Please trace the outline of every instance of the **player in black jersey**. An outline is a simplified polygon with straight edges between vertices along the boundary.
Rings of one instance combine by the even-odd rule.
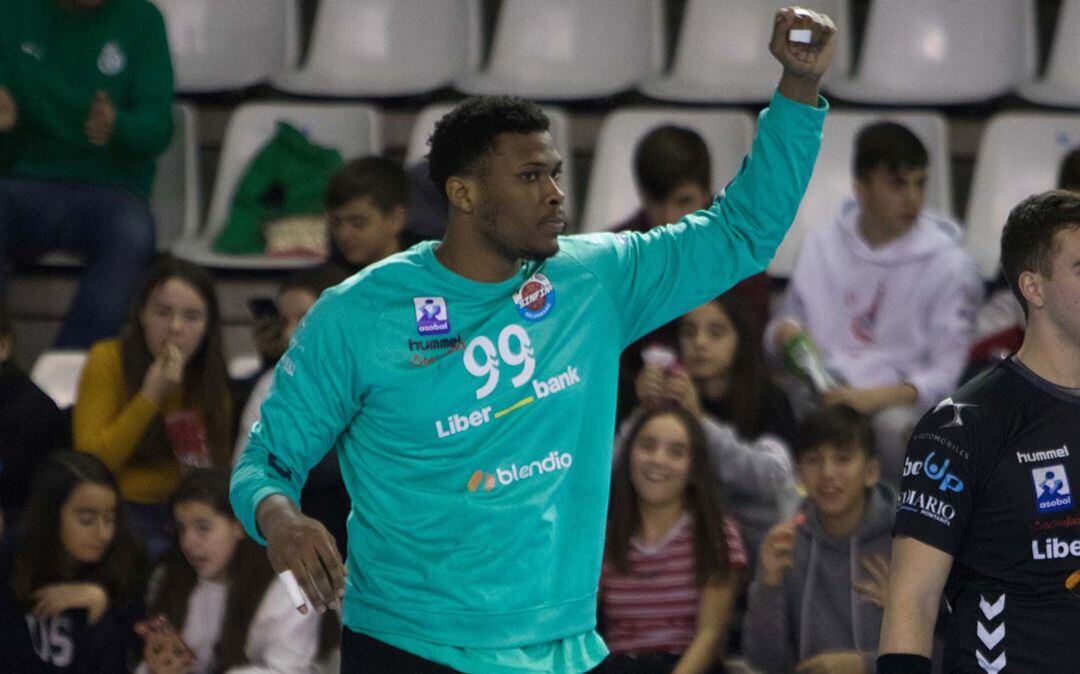
[[[1001,239],[1002,268],[1027,317],[1026,335],[1020,351],[942,401],[923,417],[909,444],[902,478],[878,665],[879,674],[929,672],[934,628],[943,591],[949,608],[945,633],[945,672],[1080,672],[1080,598],[1075,593],[1080,577],[1080,493],[1072,494],[1072,485],[1080,486],[1080,195],[1056,190],[1025,199],[1010,214]]]

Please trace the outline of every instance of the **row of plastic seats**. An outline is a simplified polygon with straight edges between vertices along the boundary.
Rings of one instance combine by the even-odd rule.
[[[166,16],[180,93],[231,90],[266,81],[289,93],[320,96],[371,97],[417,95],[450,85],[468,93],[505,93],[552,101],[603,97],[636,88],[659,100],[711,103],[757,102],[767,100],[780,69],[769,53],[764,34],[782,0],[688,0],[669,72],[665,73],[664,0],[502,0],[488,61],[481,64],[481,0],[320,0],[306,57],[301,63],[298,0],[155,0]],[[875,0],[870,6],[857,70],[852,73],[849,0],[807,0],[806,5],[833,15],[842,33],[835,66],[826,81],[826,91],[851,102],[894,105],[968,103],[1015,91],[1036,103],[1080,108],[1080,0],[1064,0],[1044,77],[1036,81],[1035,0],[950,1],[930,0]]]
[[[226,130],[206,222],[199,228],[191,216],[199,211],[193,142],[180,144],[188,154],[182,161],[162,160],[154,200],[170,198],[185,215],[181,238],[177,241],[175,224],[164,223],[158,238],[176,254],[212,268],[294,268],[310,264],[310,258],[218,255],[211,245],[224,226],[239,177],[258,149],[272,136],[277,120],[286,120],[305,131],[315,142],[338,148],[345,158],[383,152],[380,115],[374,106],[339,103],[246,103],[234,111]],[[1004,113],[991,118],[980,146],[967,212],[969,245],[985,278],[992,278],[997,268],[997,237],[1010,207],[1029,194],[1052,187],[1061,156],[1080,144],[1080,114]],[[651,107],[619,109],[605,117],[597,138],[580,221],[579,231],[602,231],[632,214],[638,201],[631,170],[633,149],[641,137],[657,124],[672,123],[694,128],[705,138],[713,159],[714,188],[718,191],[733,177],[750,146],[754,131],[754,117],[742,111]],[[852,196],[850,162],[855,134],[869,122],[890,118],[911,127],[930,151],[927,206],[944,214],[954,214],[947,128],[943,115],[931,112],[838,109],[827,116],[823,143],[813,176],[791,230],[769,270],[779,278],[790,275],[803,238],[810,229],[834,217],[843,201]],[[419,113],[406,148],[406,164],[411,166],[426,154],[426,141],[436,121],[453,106],[443,102],[426,108]],[[557,108],[547,107],[556,146],[569,153],[571,133],[568,115]],[[576,213],[572,162],[568,162],[564,183],[570,213]],[[189,121],[192,112],[178,105]]]

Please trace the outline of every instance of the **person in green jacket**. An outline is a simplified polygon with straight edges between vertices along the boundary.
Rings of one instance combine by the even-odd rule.
[[[443,242],[428,241],[380,261],[321,295],[276,367],[272,388],[233,472],[230,500],[248,535],[265,544],[274,570],[293,572],[315,610],[335,609],[343,597],[342,673],[585,672],[600,666],[608,651],[596,631],[596,603],[611,473],[619,352],[629,343],[767,266],[796,214],[817,157],[827,105],[817,91],[835,50],[834,27],[827,17],[788,9],[777,12],[770,48],[785,69],[776,94],[761,116],[757,139],[738,176],[711,206],[651,232],[560,236],[567,224],[559,178],[563,161],[548,132],[548,120],[536,104],[504,97],[468,99],[439,122],[430,140],[429,171],[449,202],[450,220]],[[347,574],[330,534],[296,506],[309,470],[335,447],[352,505],[348,521]],[[809,30],[810,44],[788,41],[792,29]]]
[[[0,299],[6,294],[6,282],[13,265],[30,263],[51,250],[76,252],[85,264],[77,294],[56,340],[57,348],[86,348],[100,339],[114,336],[123,322],[129,303],[155,252],[154,225],[148,202],[157,158],[169,145],[172,133],[173,75],[164,21],[156,7],[147,0],[0,0],[0,151]]]

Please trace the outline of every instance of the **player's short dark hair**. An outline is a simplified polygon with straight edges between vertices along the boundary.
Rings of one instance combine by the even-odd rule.
[[[394,161],[379,156],[368,156],[351,160],[338,170],[330,179],[325,194],[324,205],[327,210],[337,209],[356,199],[368,197],[380,212],[386,213],[398,206],[406,207],[408,199],[408,180],[402,167]]]
[[[876,456],[874,433],[869,418],[847,405],[828,405],[810,412],[799,426],[794,451],[796,461],[809,452],[827,445],[849,449],[861,449],[870,459]]]
[[[1062,160],[1059,169],[1057,188],[1076,192],[1080,192],[1080,146],[1070,151]]]
[[[1013,208],[1008,217],[1001,238],[1001,263],[1002,271],[1011,290],[1022,306],[1026,316],[1028,312],[1028,305],[1018,285],[1019,276],[1026,271],[1034,271],[1048,278],[1052,272],[1052,262],[1055,251],[1054,238],[1059,231],[1080,228],[1080,194],[1064,190],[1054,190],[1028,197]]]
[[[539,106],[534,103],[515,97],[493,96],[489,97],[474,97],[467,99],[438,121],[428,143],[430,149],[428,154],[429,174],[439,193],[445,198],[445,184],[450,177],[472,175],[493,147],[497,136],[503,133],[534,133],[548,131],[550,122]]]
[[[884,121],[868,125],[860,130],[855,140],[855,150],[853,160],[853,173],[858,180],[866,180],[871,172],[879,166],[884,166],[893,173],[903,170],[925,168],[928,164],[928,154],[924,145],[910,129],[896,122]]]
[[[696,132],[690,129],[673,125],[663,125],[651,130],[636,146],[633,161],[633,169],[637,185],[647,198],[654,200],[666,199],[675,188],[687,182],[692,182],[707,191],[711,191],[711,162],[708,148],[703,138]]]

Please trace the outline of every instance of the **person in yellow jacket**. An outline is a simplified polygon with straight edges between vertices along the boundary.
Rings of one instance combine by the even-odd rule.
[[[163,552],[170,542],[166,530],[169,515],[166,503],[186,467],[228,466],[233,437],[232,403],[221,340],[218,304],[211,276],[197,265],[165,257],[153,269],[133,305],[129,323],[118,338],[100,341],[90,349],[73,414],[74,447],[101,458],[116,476],[133,521],[146,539],[152,558]]]

